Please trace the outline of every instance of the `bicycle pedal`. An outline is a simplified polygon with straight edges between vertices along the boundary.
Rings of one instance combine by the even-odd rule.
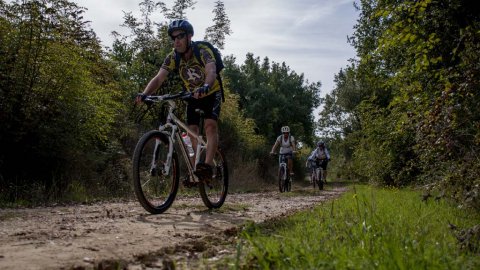
[[[185,187],[189,188],[196,187],[198,183],[199,182],[196,182],[189,179],[191,178],[187,176],[183,179],[182,183]]]
[[[156,167],[154,167],[150,169],[150,175],[153,176],[157,176],[157,173],[158,171]]]

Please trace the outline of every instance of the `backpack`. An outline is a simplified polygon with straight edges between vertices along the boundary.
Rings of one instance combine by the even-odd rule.
[[[221,94],[222,94],[222,102],[224,102],[225,101],[223,83],[220,75],[220,71],[223,70],[224,66],[222,58],[219,50],[216,48],[210,43],[206,41],[199,41],[193,42],[192,40],[193,53],[196,58],[201,64],[202,66],[206,66],[205,65],[202,60],[200,54],[200,50],[198,46],[199,44],[204,45],[210,49],[214,55],[216,67],[217,79],[219,81]],[[179,71],[178,70],[179,65],[180,61],[180,54],[175,53],[175,70]]]

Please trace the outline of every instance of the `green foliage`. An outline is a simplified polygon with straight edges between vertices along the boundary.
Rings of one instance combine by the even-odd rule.
[[[220,49],[224,49],[226,35],[230,35],[232,32],[230,28],[230,21],[225,11],[224,5],[222,1],[215,1],[215,8],[212,12],[216,15],[213,19],[214,25],[207,28],[205,34],[204,40],[208,41],[212,44]]]
[[[337,89],[324,99],[325,109],[321,116],[320,127],[332,126],[330,134],[344,138],[352,149],[345,149],[359,174],[364,178],[379,183],[400,185],[412,182],[416,184],[429,184],[432,188],[457,199],[461,203],[480,209],[480,188],[477,174],[473,171],[478,170],[479,128],[480,111],[478,107],[479,67],[480,9],[470,1],[455,0],[441,2],[428,0],[418,1],[399,1],[365,0],[360,2],[360,17],[350,41],[357,51],[359,60],[337,76]]]
[[[267,137],[269,140],[274,141],[280,132],[281,126],[288,125],[291,129],[293,134],[297,140],[309,144],[313,144],[314,133],[313,114],[313,110],[319,103],[320,82],[312,83],[305,82],[303,74],[298,74],[291,70],[285,63],[279,64],[274,62],[272,64],[267,57],[260,66],[260,59],[253,56],[253,54],[248,53],[244,65],[238,66],[233,57],[226,59],[225,64],[226,67],[224,73],[230,82],[230,86],[233,92],[239,95],[240,99],[240,106],[245,112],[246,116],[255,120],[259,133]]]
[[[243,234],[245,245],[239,252],[247,252],[242,257],[246,258],[239,263],[242,269],[404,269],[477,269],[480,265],[480,260],[476,253],[480,249],[478,236],[467,239],[462,236],[469,232],[474,232],[479,218],[478,213],[466,212],[444,201],[420,201],[420,192],[406,189],[379,189],[355,185],[353,192],[346,193],[339,199],[325,203],[313,209],[293,215],[286,219],[270,221],[262,225],[252,225],[244,229]]]
[[[254,157],[253,153],[260,149],[265,149],[266,141],[264,137],[255,133],[255,124],[253,120],[244,117],[243,112],[239,109],[238,100],[239,100],[238,95],[231,93],[227,84],[225,88],[226,94],[226,101],[222,105],[222,116],[220,124],[220,128],[222,144],[227,149],[238,149],[235,154],[243,153],[246,159]]]
[[[0,33],[0,86],[2,90],[0,96],[0,116],[3,128],[0,134],[0,169],[3,180],[0,188],[5,199],[11,201],[29,198],[34,188],[39,188],[52,198],[61,195],[71,178],[89,176],[88,171],[81,173],[80,167],[86,164],[90,167],[97,162],[98,156],[88,156],[84,153],[103,153],[109,146],[112,129],[119,106],[115,100],[116,94],[115,84],[111,79],[111,67],[103,60],[99,43],[94,34],[82,19],[83,9],[67,1],[53,0],[51,1],[39,1],[15,2],[1,6],[0,17],[1,22]]]
[[[0,200],[11,202],[44,200],[64,198],[89,198],[93,194],[112,194],[109,189],[123,192],[127,191],[128,173],[125,169],[139,133],[154,126],[162,109],[144,116],[142,124],[136,124],[139,108],[133,106],[133,97],[142,90],[159,69],[165,57],[173,48],[166,31],[169,20],[185,18],[186,10],[194,7],[195,1],[177,0],[170,9],[164,3],[145,0],[139,3],[141,14],[140,20],[129,13],[124,14],[124,24],[131,32],[124,37],[115,32],[115,41],[107,53],[103,51],[95,34],[83,18],[84,9],[66,0],[48,0],[44,1],[0,1],[0,119],[3,128],[0,132]],[[269,158],[265,156],[282,125],[289,125],[298,140],[305,144],[312,144],[314,137],[313,110],[318,104],[320,83],[306,83],[302,74],[297,74],[284,64],[270,63],[267,57],[260,67],[259,60],[250,55],[244,65],[236,66],[234,57],[224,57],[228,66],[224,71],[228,100],[222,106],[221,135],[222,144],[228,146],[227,152],[239,168],[246,159],[249,167],[268,168]],[[222,49],[226,35],[231,33],[228,19],[222,1],[216,1],[214,11],[213,26],[208,28],[206,37]],[[177,92],[181,87],[178,76],[173,73],[160,91]],[[157,10],[164,15],[166,21],[154,22],[150,18]]]
[[[267,139],[267,145],[256,150],[263,177],[264,178],[274,177],[274,174],[268,176],[267,171],[278,166],[278,161],[267,156],[283,125],[288,125],[299,146],[304,145],[313,145],[315,140],[314,129],[313,110],[319,103],[320,82],[310,84],[304,81],[303,74],[299,75],[290,69],[286,64],[271,63],[266,57],[261,65],[260,60],[249,53],[243,65],[236,64],[234,56],[228,56],[224,58],[225,67],[223,74],[228,80],[231,91],[239,96],[239,107],[244,113],[245,117],[254,120],[256,133]],[[304,158],[294,158],[294,170],[299,178],[303,178]]]

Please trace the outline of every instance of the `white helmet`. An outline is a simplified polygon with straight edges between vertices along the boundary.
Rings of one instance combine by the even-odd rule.
[[[288,126],[285,126],[281,127],[281,132],[284,133],[289,133],[290,132],[290,128]]]

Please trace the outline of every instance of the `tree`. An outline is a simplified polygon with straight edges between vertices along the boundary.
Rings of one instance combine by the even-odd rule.
[[[259,133],[264,135],[270,140],[274,140],[279,132],[281,127],[288,124],[297,138],[305,143],[313,144],[314,130],[313,109],[319,105],[319,100],[320,82],[310,84],[304,80],[303,74],[298,74],[291,70],[285,63],[279,64],[275,62],[271,63],[267,56],[260,65],[260,59],[249,52],[243,65],[237,66],[230,62],[231,58],[228,58],[225,70],[225,77],[229,80],[232,91],[240,96],[240,107],[244,110],[247,117],[255,120]]]
[[[171,9],[168,9],[162,2],[160,5],[162,9],[163,13],[166,17],[166,18],[170,20],[181,19],[187,19],[186,14],[186,10],[191,9],[189,8],[193,9],[196,2],[192,0],[176,0],[173,4]],[[150,6],[154,3],[152,1],[148,1]]]
[[[102,59],[100,43],[82,16],[84,9],[65,0],[51,0],[49,1],[17,1],[1,6],[0,49],[0,85],[2,90],[0,96],[0,116],[3,128],[0,134],[0,171],[4,180],[1,187],[4,198],[11,201],[22,199],[39,199],[32,195],[42,192],[48,196],[53,197],[62,195],[73,179],[80,179],[85,175],[82,166],[95,164],[109,146],[109,138],[118,105],[115,100],[116,87],[111,78],[111,66]]]
[[[471,1],[454,0],[437,2],[429,0],[410,1],[363,0],[360,3],[361,14],[350,42],[355,46],[359,59],[353,70],[355,89],[360,90],[360,99],[350,104],[342,103],[341,97],[354,91],[341,92],[345,87],[342,80],[337,83],[338,91],[328,100],[330,112],[355,112],[359,117],[359,128],[348,137],[355,138],[353,161],[363,170],[363,177],[370,179],[381,176],[377,182],[399,185],[408,183],[427,184],[465,204],[480,208],[480,200],[477,177],[474,172],[479,169],[476,154],[479,149],[478,136],[479,108],[475,105],[479,100],[475,92],[479,85],[478,74],[478,46],[480,23],[479,8]],[[370,149],[378,149],[376,153]]]
[[[214,20],[213,18],[214,25],[207,27],[205,34],[205,40],[211,43],[221,49],[224,49],[225,41],[226,36],[232,34],[230,27],[230,21],[226,14],[224,5],[222,1],[215,1],[215,7],[213,11],[215,15]]]

